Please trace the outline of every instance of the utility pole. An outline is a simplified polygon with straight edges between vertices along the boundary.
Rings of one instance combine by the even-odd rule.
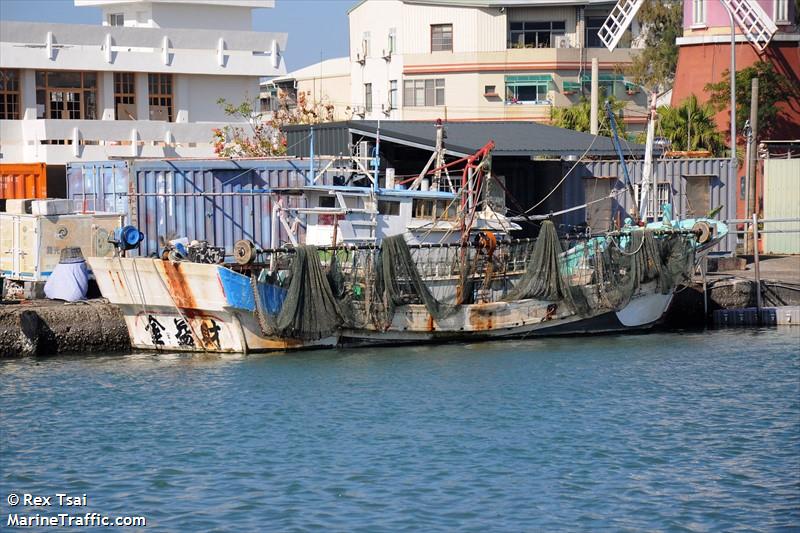
[[[756,212],[757,206],[757,192],[755,171],[756,167],[757,153],[756,147],[758,132],[758,105],[759,79],[755,76],[751,81],[750,127],[752,132],[750,138],[750,158],[747,163],[747,168],[749,194],[748,216]]]
[[[599,82],[599,65],[597,57],[592,58],[591,69],[591,96],[590,119],[590,133],[593,135],[597,135],[599,130],[598,123]]]

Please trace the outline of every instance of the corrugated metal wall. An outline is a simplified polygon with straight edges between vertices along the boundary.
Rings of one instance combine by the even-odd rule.
[[[100,161],[94,162],[71,163],[67,164],[67,197],[77,201],[84,211],[114,212],[128,214],[129,171],[128,164],[124,161]]]
[[[345,122],[336,122],[338,123],[318,124],[313,126],[314,132],[314,151],[316,156],[323,155],[336,156],[340,154],[348,155],[350,151],[350,142],[349,123]],[[304,125],[286,127],[284,131],[287,142],[287,155],[297,157],[309,157],[311,148],[310,144],[311,138],[311,126]]]
[[[800,159],[765,159],[764,164],[764,198],[763,219],[792,218],[800,218],[800,172]],[[787,254],[800,254],[800,233],[764,233],[763,238],[764,253]],[[765,230],[792,230],[800,227],[800,223],[791,222],[789,223],[766,223]]]
[[[208,241],[212,246],[223,246],[229,256],[236,240],[247,238],[265,248],[271,247],[272,199],[267,191],[273,188],[301,186],[306,183],[308,169],[291,160],[144,160],[131,162],[111,161],[88,163],[73,163],[68,166],[69,197],[74,199],[93,198],[95,208],[110,209],[127,214],[128,222],[137,226],[146,236],[139,250],[140,256],[158,253],[163,240],[181,237]],[[305,199],[299,196],[282,196],[287,207],[304,207]],[[289,240],[285,229],[281,226],[278,231],[281,241]]]
[[[736,182],[735,175],[731,176],[729,159],[701,158],[698,159],[672,159],[658,160],[654,162],[654,174],[659,183],[669,182],[674,213],[676,217],[687,218],[691,216],[692,208],[687,199],[687,177],[710,176],[710,208],[723,207],[716,218],[723,220],[736,218]],[[564,206],[579,205],[585,202],[585,181],[594,177],[619,177],[617,188],[623,188],[624,175],[619,161],[593,161],[579,164],[564,184],[563,198]],[[635,184],[641,183],[644,163],[640,161],[632,161],[627,163],[629,175]],[[562,224],[581,225],[586,219],[585,209],[563,215]],[[734,252],[736,248],[736,236],[730,232],[728,237],[720,243],[716,251],[727,252]],[[630,213],[631,202],[628,194],[622,193],[617,196],[617,208]],[[566,173],[573,164],[564,162],[563,168]]]
[[[46,163],[30,163],[14,164],[0,163],[0,199],[47,198],[47,188]]]

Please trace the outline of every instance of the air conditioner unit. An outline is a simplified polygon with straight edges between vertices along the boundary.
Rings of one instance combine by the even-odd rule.
[[[571,47],[569,39],[567,36],[556,36],[555,40],[556,48],[569,48]]]
[[[359,115],[363,117],[365,114],[365,107],[363,106],[354,106],[353,111],[355,115]]]
[[[372,157],[371,152],[371,146],[370,142],[366,141],[360,141],[356,148],[356,157],[360,159],[368,159]]]
[[[387,102],[387,103],[381,105],[381,109],[384,114],[389,115],[390,113],[393,109],[391,102]]]

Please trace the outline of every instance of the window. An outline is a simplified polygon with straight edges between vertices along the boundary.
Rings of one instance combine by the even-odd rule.
[[[388,38],[388,48],[387,52],[390,54],[396,52],[396,28],[390,28]]]
[[[370,43],[371,37],[370,32],[364,32],[362,38],[362,51],[361,49],[362,57],[364,58],[368,57],[370,52]]]
[[[414,199],[412,205],[412,214],[413,218],[429,218],[443,220],[455,220],[458,216],[458,200],[442,200],[420,199]]]
[[[774,21],[777,23],[789,24],[788,9],[788,0],[774,0],[774,9],[773,7],[774,15]]]
[[[705,17],[705,0],[692,0],[693,16],[693,25],[699,25],[697,26],[705,25],[706,22]]]
[[[373,97],[372,92],[372,84],[367,82],[364,86],[364,102],[366,112],[371,112],[372,110]]]
[[[165,73],[150,73],[148,76],[149,110],[150,120],[162,120],[172,122],[173,118],[172,75]]]
[[[672,195],[672,185],[668,182],[657,182],[656,187],[656,192],[657,212],[655,216],[657,219],[663,215],[663,205],[672,203],[671,197]],[[640,203],[642,195],[642,184],[640,183],[634,186],[635,203],[638,205]],[[652,198],[648,198],[648,203],[652,202]],[[707,210],[702,213],[708,212],[708,208]]]
[[[389,105],[390,109],[398,109],[398,85],[397,80],[390,80],[389,93]]]
[[[108,15],[108,21],[110,26],[124,26],[124,13],[112,13]]]
[[[431,51],[453,51],[453,31],[452,24],[439,24],[437,25],[431,25]]]
[[[600,39],[598,33],[605,21],[606,17],[586,17],[586,32],[585,47],[590,48],[601,48],[605,46]]]
[[[413,107],[432,106],[440,106],[445,105],[445,79],[425,79],[421,80],[404,80],[404,105]]]
[[[598,86],[601,95],[606,96],[618,96],[616,92],[617,87],[624,87],[625,83],[624,76],[615,74],[605,73],[599,73]],[[591,74],[584,74],[581,78],[584,92],[589,93],[591,92]]]
[[[556,48],[556,36],[563,36],[565,33],[565,21],[554,21],[550,22],[509,22],[509,31],[508,48]]]
[[[36,84],[37,118],[62,119],[97,119],[97,72],[61,71],[35,71]]]
[[[530,103],[549,103],[548,97],[548,93],[552,80],[552,75],[520,75],[518,76],[506,76],[505,80],[506,84],[506,94],[505,99],[507,104]]]
[[[396,201],[378,200],[378,210],[379,214],[383,215],[392,216],[396,216],[400,214],[400,202]]]
[[[135,80],[135,73],[125,72],[114,72],[114,79],[115,118],[118,120],[136,120]]]
[[[19,71],[16,69],[0,69],[0,119],[7,120],[16,120],[20,119],[20,101],[19,78]]]

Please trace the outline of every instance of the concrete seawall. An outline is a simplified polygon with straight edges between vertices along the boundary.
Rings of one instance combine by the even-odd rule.
[[[102,300],[91,300],[73,303],[67,303],[44,300],[38,300],[14,304],[0,304],[0,358],[7,358],[75,353],[82,354],[129,351],[130,347],[128,332],[121,314],[116,307]]]

